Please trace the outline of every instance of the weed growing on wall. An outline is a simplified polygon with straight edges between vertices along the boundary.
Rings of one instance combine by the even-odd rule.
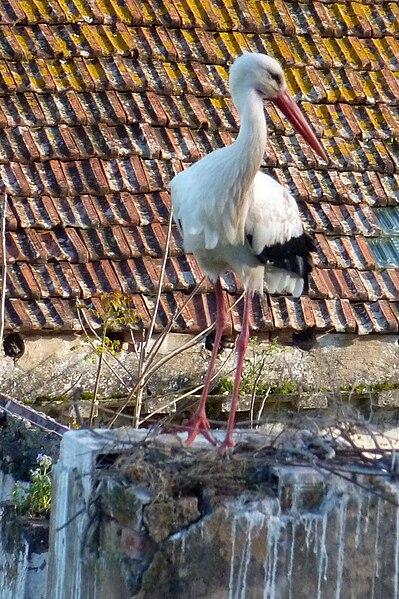
[[[270,357],[282,352],[285,348],[279,344],[277,340],[272,340],[260,350],[257,337],[250,338],[248,354],[244,362],[244,366],[240,384],[240,395],[250,395],[255,392],[258,395],[263,395],[268,393],[277,387],[276,383],[271,384],[267,379],[267,363]],[[234,383],[233,379],[226,377],[222,377],[220,381],[220,389],[222,394],[230,396],[233,390]]]
[[[39,453],[36,460],[37,466],[31,469],[29,475],[30,481],[26,483],[17,482],[14,487],[12,495],[15,508],[20,515],[34,517],[49,515],[51,504],[51,497],[52,483],[51,478],[52,458],[45,454]]]

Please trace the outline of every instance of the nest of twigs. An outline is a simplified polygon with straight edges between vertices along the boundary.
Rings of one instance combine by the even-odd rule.
[[[261,457],[257,458],[248,450],[239,449],[228,459],[224,459],[218,454],[216,449],[205,449],[167,448],[154,444],[135,447],[130,454],[121,456],[114,465],[127,483],[142,485],[146,486],[154,497],[178,497],[183,495],[198,494],[198,490],[202,488],[212,489],[219,495],[237,495],[246,490],[254,491],[259,490],[271,492],[273,487],[273,475],[271,471],[272,459],[268,463]]]
[[[219,454],[217,448],[210,446],[186,448],[176,438],[174,442],[164,442],[165,436],[153,437],[136,445],[128,452],[117,458],[113,468],[126,483],[144,486],[150,491],[153,497],[179,497],[192,494],[197,495],[203,488],[219,496],[235,496],[246,491],[276,495],[278,479],[276,468],[284,465],[297,466],[308,466],[327,474],[334,474],[357,485],[357,477],[368,477],[396,481],[399,477],[399,462],[393,449],[383,449],[376,444],[366,449],[353,440],[354,428],[343,427],[321,435],[320,431],[299,428],[286,430],[270,438],[260,432],[249,432],[227,458]]]

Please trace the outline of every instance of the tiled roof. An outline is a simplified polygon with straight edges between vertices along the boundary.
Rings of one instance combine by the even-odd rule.
[[[97,304],[100,293],[115,290],[130,294],[145,325],[149,322],[165,246],[170,201],[166,186],[173,175],[213,149],[233,142],[238,129],[237,115],[231,103],[227,83],[229,64],[244,49],[269,53],[283,64],[290,89],[313,125],[332,161],[328,167],[312,153],[273,106],[267,106],[269,140],[263,168],[289,187],[297,199],[307,228],[314,233],[318,251],[308,296],[297,299],[267,296],[255,299],[252,325],[255,330],[289,329],[300,330],[308,327],[354,333],[397,332],[399,324],[399,142],[399,3],[386,1],[336,1],[168,0],[0,0],[0,182],[7,195],[7,270],[6,327],[23,331],[80,329],[75,301]],[[194,258],[183,254],[181,239],[173,228],[157,323],[160,328],[177,307],[185,306],[173,329],[195,333],[209,324],[214,310],[214,298],[207,279],[186,306],[185,301],[202,276]],[[227,277],[225,286],[228,303],[232,306],[241,288],[235,277]],[[238,328],[241,305],[232,309],[232,330]]]

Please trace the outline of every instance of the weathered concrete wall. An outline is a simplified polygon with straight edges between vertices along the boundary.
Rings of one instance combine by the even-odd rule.
[[[37,456],[41,451],[50,455],[55,461],[58,456],[59,441],[55,435],[36,430],[27,423],[18,418],[4,415],[1,411],[0,458],[0,599],[44,599],[46,592],[49,528],[48,520],[25,518],[17,515],[11,502],[15,481],[27,481],[29,469],[35,466]]]
[[[352,385],[384,383],[399,383],[399,348],[396,335],[374,335],[362,336],[338,334],[327,334],[318,337],[313,348],[308,352],[292,346],[274,353],[266,359],[265,378],[272,381],[295,381],[299,386],[319,388],[338,388],[342,385]],[[66,393],[70,398],[76,386],[81,386],[84,392],[92,393],[94,389],[97,366],[89,347],[79,335],[60,335],[55,337],[47,336],[25,336],[25,353],[15,364],[11,358],[6,357],[0,358],[0,392],[6,393],[18,399],[32,400],[49,396],[54,398],[61,397]],[[201,344],[167,363],[151,380],[148,386],[153,398],[168,392],[175,392],[201,382],[209,360],[209,354]],[[107,360],[130,389],[136,380],[137,361],[133,351],[122,351],[119,357],[125,367],[120,366],[111,355]],[[100,391],[101,397],[111,397],[126,394],[126,388],[108,368],[104,366]],[[160,356],[165,356],[188,340],[188,335],[171,334],[161,348]],[[222,371],[226,374],[234,370],[235,357],[234,352]],[[260,351],[268,345],[260,345]]]
[[[45,599],[48,556],[48,541],[49,535],[48,522],[44,520],[21,519],[16,517],[13,507],[0,507],[0,599]]]
[[[399,575],[399,529],[398,486],[390,482],[373,482],[366,475],[358,479],[370,492],[336,476],[324,476],[310,468],[263,466],[258,462],[249,479],[245,480],[245,491],[239,484],[241,469],[228,485],[220,484],[230,463],[220,459],[213,449],[207,451],[207,466],[193,486],[188,479],[180,479],[177,493],[169,477],[171,462],[181,459],[181,465],[192,454],[200,465],[200,445],[190,450],[179,450],[177,443],[166,436],[152,445],[149,463],[141,459],[147,431],[84,432],[68,432],[63,439],[60,461],[56,468],[55,504],[51,522],[50,563],[47,599],[133,599],[182,598],[205,599],[398,599]],[[158,454],[159,470],[153,468]],[[121,462],[116,456],[127,453]],[[106,469],[114,461],[116,466]]]

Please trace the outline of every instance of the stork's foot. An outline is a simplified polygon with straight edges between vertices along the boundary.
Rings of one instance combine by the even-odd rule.
[[[186,423],[182,426],[180,430],[186,431],[189,433],[187,438],[185,442],[185,446],[190,446],[194,441],[199,433],[213,445],[217,445],[213,437],[210,432],[210,425],[208,419],[205,414],[199,413],[195,413],[191,419]]]

